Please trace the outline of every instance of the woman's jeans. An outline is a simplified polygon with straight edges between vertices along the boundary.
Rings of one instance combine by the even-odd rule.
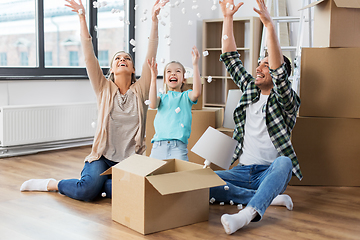
[[[150,157],[162,160],[166,159],[170,159],[174,158],[182,160],[189,161],[188,159],[188,155],[187,144],[183,143],[182,141],[176,140],[165,140],[163,141],[155,141],[153,144],[151,152]]]
[[[93,161],[90,163],[86,161],[82,171],[80,179],[71,179],[61,180],[58,185],[58,189],[60,193],[74,199],[86,201],[91,201],[105,192],[107,197],[111,198],[112,193],[111,190],[112,183],[110,175],[99,175],[117,163],[109,160],[102,156],[99,160]]]
[[[210,189],[210,199],[215,197],[215,201],[228,203],[232,200],[235,204],[244,204],[255,209],[258,212],[259,216],[252,221],[259,221],[274,198],[285,191],[288,184],[292,176],[292,163],[290,158],[282,156],[276,159],[270,166],[266,165],[250,165],[246,166],[242,165],[238,165],[229,170],[220,171],[216,171],[216,174],[222,178],[226,182],[229,189],[225,190],[224,186],[214,187]]]

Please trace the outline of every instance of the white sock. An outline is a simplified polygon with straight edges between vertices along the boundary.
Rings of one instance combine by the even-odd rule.
[[[293,208],[293,204],[292,200],[290,196],[286,194],[281,194],[274,198],[271,204],[272,205],[277,205],[286,206],[287,209],[291,211]]]
[[[230,215],[226,214],[222,215],[221,220],[222,226],[223,224],[224,229],[227,234],[231,234],[235,232],[241,228],[249,224],[254,217],[256,216],[257,212],[251,207],[246,207],[246,208],[242,210],[235,214]]]
[[[56,181],[56,180],[51,178],[49,179],[31,179],[26,181],[21,185],[20,190],[21,191],[48,191],[48,189],[47,189],[49,181],[53,180]]]

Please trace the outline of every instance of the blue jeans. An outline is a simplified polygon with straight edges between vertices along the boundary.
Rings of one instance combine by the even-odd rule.
[[[58,185],[58,189],[60,193],[74,199],[86,201],[92,201],[97,197],[101,195],[101,193],[105,192],[107,197],[111,198],[112,193],[111,190],[112,183],[111,179],[111,175],[105,175],[101,176],[99,175],[117,163],[109,160],[102,156],[99,160],[94,161],[90,163],[86,161],[82,171],[80,179],[71,179],[61,180]]]
[[[259,216],[252,221],[259,221],[274,198],[285,191],[288,184],[292,176],[292,163],[290,158],[282,156],[276,159],[271,165],[247,165],[249,166],[239,165],[229,170],[220,171],[216,171],[216,174],[222,178],[226,182],[229,189],[225,191],[224,186],[221,186],[210,188],[210,198],[214,197],[215,201],[229,203],[231,199],[235,204],[243,204],[253,208],[258,212]]]
[[[183,143],[182,141],[176,140],[165,140],[163,141],[155,141],[153,144],[151,152],[150,157],[162,160],[166,159],[170,159],[174,158],[182,160],[189,161],[188,159],[188,155],[187,144]]]

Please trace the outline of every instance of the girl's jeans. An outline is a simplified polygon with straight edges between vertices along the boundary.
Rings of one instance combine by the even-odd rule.
[[[152,148],[151,152],[150,157],[162,160],[166,159],[170,159],[174,158],[182,160],[189,161],[188,159],[188,155],[187,144],[183,143],[182,141],[176,140],[165,140],[163,141],[155,141]]]

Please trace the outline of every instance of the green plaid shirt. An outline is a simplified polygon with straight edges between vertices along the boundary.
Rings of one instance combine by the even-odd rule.
[[[280,155],[289,157],[292,161],[293,167],[293,172],[301,181],[302,175],[297,158],[290,139],[291,133],[296,121],[297,112],[300,106],[300,99],[296,93],[292,89],[286,73],[285,64],[275,70],[270,69],[270,73],[273,80],[274,86],[268,98],[267,104],[264,107],[263,112],[265,112],[267,129],[271,140]],[[220,55],[220,61],[223,61],[235,84],[239,87],[243,94],[233,114],[235,125],[233,136],[238,142],[233,157],[233,162],[237,160],[242,152],[242,148],[244,136],[244,130],[246,115],[246,107],[251,103],[257,102],[260,97],[260,90],[255,84],[255,78],[246,71],[242,63],[238,52],[227,52]]]

